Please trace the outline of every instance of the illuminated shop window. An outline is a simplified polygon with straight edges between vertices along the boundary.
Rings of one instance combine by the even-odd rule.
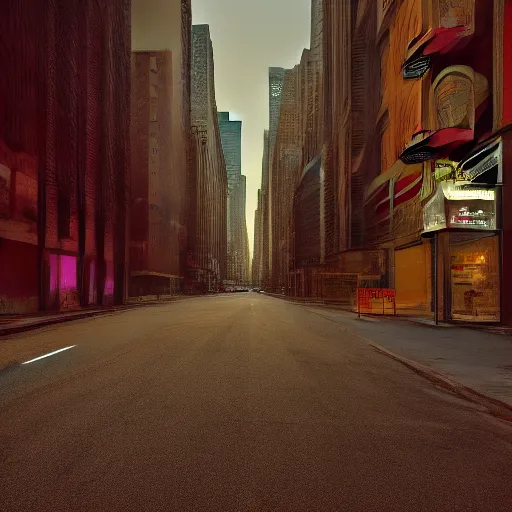
[[[448,221],[449,227],[456,228],[462,228],[492,230],[497,229],[496,214],[496,204],[497,194],[495,188],[487,188],[469,185],[462,185],[451,182],[442,183],[443,193],[447,201],[448,207]]]
[[[465,239],[465,235],[457,233],[451,233],[450,239],[451,309],[451,317],[455,319],[480,322],[485,321],[500,322],[500,273],[499,264],[500,260],[499,241],[498,236],[488,236],[478,239]]]
[[[454,227],[486,229],[496,229],[496,222],[495,203],[487,201],[474,200],[472,201],[458,201],[449,203],[449,223],[450,227]]]
[[[438,185],[438,189],[435,195],[427,204],[424,209],[424,232],[438,231],[447,228],[460,228],[486,230],[497,230],[497,192],[495,188],[483,187],[473,185],[444,182]]]

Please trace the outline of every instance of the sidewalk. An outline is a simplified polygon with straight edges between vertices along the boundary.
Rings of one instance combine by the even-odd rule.
[[[162,304],[177,300],[181,300],[190,296],[153,296],[129,299],[126,304],[115,306],[99,308],[87,308],[64,312],[58,312],[54,313],[50,312],[31,315],[16,315],[0,317],[0,337],[6,336],[39,328],[71,321],[102,315],[106,315],[141,307]]]
[[[501,326],[497,324],[480,324],[476,323],[459,321],[455,322],[440,322],[436,325],[434,319],[430,317],[422,316],[420,311],[416,311],[408,309],[397,309],[397,313],[395,317],[387,315],[381,318],[414,323],[437,328],[451,328],[456,327],[484,331],[489,333],[512,336],[512,328]],[[313,297],[303,298],[305,297],[291,297],[279,294],[265,293],[265,295],[298,304],[315,306],[321,308],[343,312],[356,314],[355,307],[353,310],[338,301]],[[379,314],[374,316],[379,319]]]
[[[441,380],[454,391],[460,394],[474,390],[474,399],[479,394],[488,397],[499,405],[508,405],[512,415],[512,337],[492,333],[486,330],[477,330],[446,324],[438,327],[429,324],[425,325],[413,319],[399,319],[371,317],[358,318],[356,314],[333,309],[328,307],[305,306],[308,310],[340,324],[346,329],[359,335],[368,341],[376,348],[421,373],[429,372],[434,380]]]

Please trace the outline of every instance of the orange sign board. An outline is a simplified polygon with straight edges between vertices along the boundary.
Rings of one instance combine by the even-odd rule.
[[[396,315],[396,292],[394,289],[376,288],[358,288],[357,293],[357,302],[358,312],[359,316],[363,312],[378,314],[391,314]]]

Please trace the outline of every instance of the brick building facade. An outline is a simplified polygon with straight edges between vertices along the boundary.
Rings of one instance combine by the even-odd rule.
[[[102,1],[17,0],[2,3],[0,10],[0,62],[3,70],[0,85],[0,313],[23,313],[41,310],[66,309],[94,304],[121,303],[126,296],[127,226],[129,146],[129,132],[118,128],[129,125],[130,53],[130,2],[126,0]]]

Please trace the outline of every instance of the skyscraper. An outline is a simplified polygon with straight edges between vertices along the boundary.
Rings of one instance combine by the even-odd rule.
[[[190,149],[190,57],[191,19],[190,0],[169,0],[163,3],[158,0],[132,0],[132,91],[131,128],[132,152],[131,179],[130,295],[172,294],[182,289],[185,274],[187,239],[187,184],[191,180]]]
[[[278,130],[282,97],[282,92],[285,73],[285,68],[271,67],[269,70],[269,117],[268,150],[266,147],[264,152],[268,152],[268,172],[263,178],[268,177],[268,181],[263,184],[264,188],[263,190],[265,199],[264,208],[264,235],[265,239],[264,256],[265,260],[263,281],[265,286],[270,289],[275,289],[272,280],[272,270],[274,263],[272,258],[273,252],[272,221],[274,216],[272,211],[276,200],[279,198],[273,198],[272,191],[275,190],[273,183],[276,179],[276,169],[274,165],[274,152]]]
[[[241,145],[242,121],[231,121],[229,112],[219,112],[219,124],[222,144],[226,165],[228,184],[228,217],[227,221],[228,231],[228,269],[227,278],[235,284],[247,284],[249,280],[249,252],[245,210],[246,202],[246,179],[241,173]]]
[[[241,148],[242,122],[230,120],[230,116],[229,112],[219,112],[219,125],[220,129],[222,146],[225,158],[228,181],[228,186],[230,189],[235,186],[241,173]]]
[[[192,79],[191,114],[192,122],[194,178],[189,187],[189,202],[190,206],[189,233],[188,284],[192,291],[212,291],[225,279],[227,252],[227,196],[228,188],[226,166],[221,142],[215,94],[213,48],[208,25],[194,25],[192,35]]]

